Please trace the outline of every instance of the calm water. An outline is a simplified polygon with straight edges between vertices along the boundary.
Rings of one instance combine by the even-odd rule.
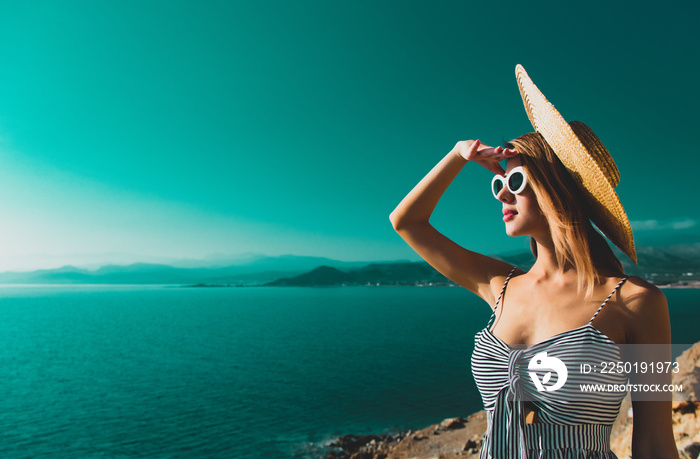
[[[40,457],[209,457],[263,458],[311,457],[325,441],[346,433],[378,433],[426,426],[452,416],[467,415],[482,408],[468,366],[474,334],[487,323],[489,308],[461,288],[339,288],[317,289],[273,288],[187,289],[142,286],[0,287],[0,366],[4,374],[0,381],[0,456],[9,458]],[[670,303],[675,343],[688,343],[700,340],[697,324],[700,317],[699,290],[665,290]]]

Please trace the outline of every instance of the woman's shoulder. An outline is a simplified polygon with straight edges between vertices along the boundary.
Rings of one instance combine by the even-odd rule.
[[[504,291],[505,291],[508,284],[512,279],[526,273],[521,269],[511,265],[504,264],[499,272],[496,273],[490,278],[489,282],[491,297],[490,302],[489,299],[484,298],[493,310],[494,309],[495,303]]]
[[[625,286],[620,293],[620,300],[626,313],[629,318],[628,343],[667,343],[670,339],[670,325],[668,305],[665,295],[658,287],[639,277],[633,276],[627,279]]]
[[[621,300],[631,311],[639,311],[651,308],[667,308],[666,298],[663,292],[655,285],[647,281],[640,277],[634,276],[629,276],[626,281],[623,289],[621,289]]]

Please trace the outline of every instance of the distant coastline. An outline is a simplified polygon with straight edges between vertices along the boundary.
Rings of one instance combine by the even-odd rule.
[[[330,287],[353,286],[375,287],[398,286],[431,287],[450,287],[456,285],[424,261],[350,262],[320,257],[286,255],[275,257],[257,256],[223,265],[197,265],[193,262],[170,265],[141,263],[126,265],[107,265],[92,269],[69,266],[53,269],[44,269],[26,272],[0,272],[0,284],[62,285],[66,284],[115,285],[166,285],[193,288],[265,287]],[[641,247],[637,250],[639,263],[635,264],[620,255],[625,271],[632,276],[638,276],[661,288],[700,288],[700,242],[659,247]],[[529,251],[491,256],[527,271],[534,262],[534,258]]]
[[[455,284],[371,284],[357,284],[349,285],[345,284],[327,285],[295,286],[298,287],[318,288],[339,287],[421,287],[425,288],[444,287],[459,287]],[[233,284],[201,284],[182,285],[181,288],[240,288],[263,287],[275,287],[275,285],[255,285]],[[661,289],[700,289],[700,281],[694,281],[690,282],[678,282],[656,285]]]
[[[662,289],[670,288],[679,289],[695,289],[700,288],[700,281],[692,281],[688,282],[682,281],[684,282],[679,282],[667,284],[658,285],[656,286]]]

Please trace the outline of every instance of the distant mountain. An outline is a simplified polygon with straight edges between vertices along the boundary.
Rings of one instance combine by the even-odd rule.
[[[625,270],[628,274],[642,277],[656,284],[680,281],[700,280],[700,242],[690,244],[680,244],[657,247],[646,246],[637,248],[638,265],[634,265],[628,258],[615,249],[623,263]]]
[[[440,274],[425,262],[399,262],[397,263],[373,263],[362,268],[344,272],[328,266],[321,266],[309,272],[295,277],[276,280],[265,285],[270,286],[306,286],[355,285],[454,285],[454,283]]]
[[[287,279],[280,279],[266,284],[266,286],[317,286],[342,285],[352,283],[352,274],[350,273],[341,271],[336,268],[324,265],[316,268],[309,272]]]
[[[299,275],[321,265],[326,265],[344,269],[350,269],[366,266],[369,262],[348,262],[319,257],[310,257],[287,255],[275,257],[269,257],[253,255],[239,260],[237,264],[221,267],[176,267],[164,264],[140,263],[125,265],[106,265],[93,270],[83,269],[69,266],[53,269],[46,269],[27,272],[8,272],[0,273],[0,283],[55,284],[85,283],[90,284],[191,284],[195,283],[210,284],[260,285],[279,278]]]
[[[614,246],[613,251],[621,261],[627,274],[638,276],[657,284],[682,280],[700,280],[700,242],[665,245],[663,246],[640,246],[636,248],[638,264],[634,264],[630,259]],[[522,269],[529,269],[535,261],[534,256],[529,252],[520,252],[494,256]]]
[[[303,286],[354,285],[454,285],[425,262],[346,262],[319,257],[300,257],[288,255],[277,257],[266,257],[252,256],[235,265],[210,268],[188,268],[159,264],[137,263],[124,266],[110,265],[91,270],[68,266],[55,269],[26,272],[10,272],[0,273],[0,284],[124,284],[237,285]],[[644,278],[656,284],[700,280],[700,243],[656,247],[641,247],[637,249],[639,264],[635,266],[615,248],[627,272]],[[499,255],[495,257],[524,269],[528,269],[535,259],[528,251]]]
[[[326,266],[322,266],[301,275],[277,280],[266,284],[270,286],[318,286],[341,285],[454,285],[454,283],[440,274],[425,262],[373,263],[362,268],[343,271],[339,269]],[[638,265],[634,265],[629,259],[618,250],[614,249],[628,274],[639,276],[655,284],[700,280],[700,243],[673,245],[661,247],[641,247],[637,249]],[[514,252],[494,257],[525,270],[529,269],[535,261],[534,256],[529,252]]]

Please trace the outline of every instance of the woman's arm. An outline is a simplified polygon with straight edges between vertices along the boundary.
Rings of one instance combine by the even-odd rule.
[[[508,264],[463,248],[436,230],[429,222],[432,213],[442,195],[467,162],[474,161],[499,174],[505,173],[498,162],[516,155],[515,151],[499,147],[493,148],[482,144],[478,141],[460,141],[413,189],[399,204],[390,216],[393,227],[404,240],[425,260],[443,275],[480,296],[490,304],[494,304],[495,298],[490,283],[496,276],[506,276],[511,268]],[[498,283],[502,285],[502,279],[498,279]]]
[[[633,422],[632,455],[635,459],[675,459],[679,458],[672,427],[672,394],[669,392],[664,395],[647,392],[637,394],[632,392],[633,406]],[[639,291],[630,301],[629,309],[633,317],[628,344],[638,347],[641,352],[632,352],[637,355],[643,353],[644,361],[661,362],[671,361],[670,345],[671,341],[670,321],[667,302],[663,293],[656,287],[645,282]],[[671,373],[658,373],[641,375],[632,374],[630,378],[631,383],[644,384],[658,384],[662,386],[671,383]]]

